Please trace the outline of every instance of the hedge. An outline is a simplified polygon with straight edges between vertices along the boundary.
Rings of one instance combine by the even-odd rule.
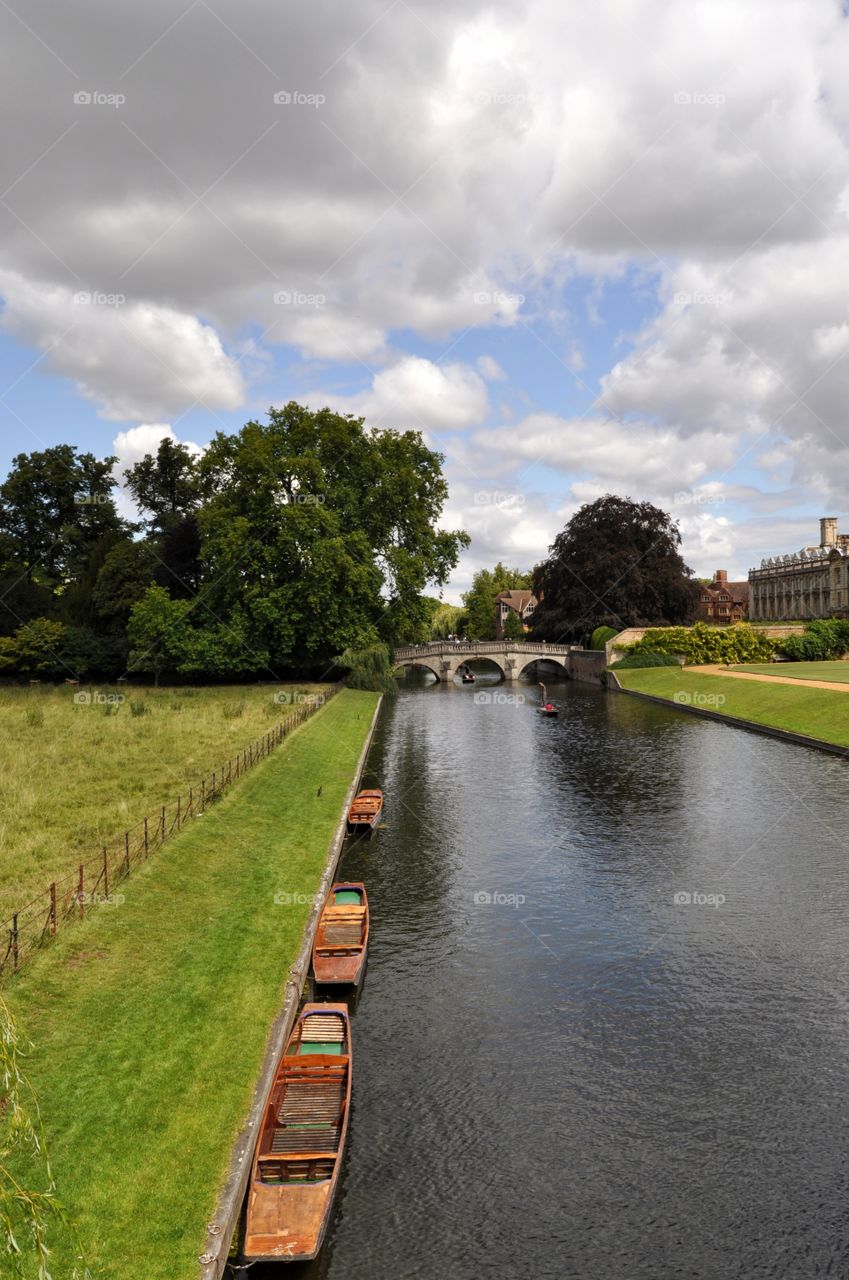
[[[643,638],[627,648],[625,653],[651,653],[682,654],[687,664],[766,662],[770,660],[777,646],[777,642],[764,636],[744,622],[726,627],[714,627],[702,622],[690,627],[655,628],[647,630]]]

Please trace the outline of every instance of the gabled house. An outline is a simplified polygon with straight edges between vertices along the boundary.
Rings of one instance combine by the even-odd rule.
[[[530,590],[511,590],[503,592],[496,597],[496,613],[495,626],[497,639],[504,639],[504,624],[506,619],[511,612],[515,613],[520,619],[525,630],[529,629],[530,621],[538,603],[537,599]]]
[[[711,584],[701,586],[699,602],[699,616],[701,620],[728,624],[738,622],[748,616],[749,596],[749,584],[745,581],[728,581],[727,570],[717,570]]]

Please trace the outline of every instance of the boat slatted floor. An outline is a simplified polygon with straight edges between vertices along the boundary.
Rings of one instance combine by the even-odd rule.
[[[345,1027],[343,1018],[337,1015],[308,1015],[302,1023],[301,1041],[322,1042],[343,1042],[345,1035]]]
[[[346,1090],[346,1082],[344,1077],[322,1082],[292,1080],[287,1086],[278,1113],[278,1124],[288,1124],[334,1121],[338,1118]]]
[[[271,1154],[306,1153],[319,1153],[334,1152],[338,1150],[340,1137],[340,1124],[315,1127],[280,1127],[275,1129],[272,1139]]]
[[[362,922],[351,922],[349,923],[327,924],[323,930],[324,942],[329,945],[358,945],[362,939]]]

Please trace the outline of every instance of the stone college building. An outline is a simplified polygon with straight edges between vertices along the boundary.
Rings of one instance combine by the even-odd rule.
[[[753,621],[771,621],[843,616],[849,616],[849,534],[838,534],[836,517],[825,517],[820,520],[820,543],[816,546],[806,546],[795,554],[774,557],[762,561],[760,568],[749,571],[749,618]]]

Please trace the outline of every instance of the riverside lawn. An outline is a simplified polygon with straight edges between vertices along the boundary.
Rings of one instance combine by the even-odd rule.
[[[700,708],[813,737],[827,742],[849,747],[849,695],[839,691],[781,684],[771,681],[738,680],[720,675],[702,674],[686,669],[662,668],[616,670],[615,674],[624,688],[666,699],[675,704],[689,704]],[[790,674],[790,664],[783,664],[778,674]]]
[[[201,817],[188,825],[122,886],[123,904],[96,908],[34,960],[9,987],[6,996],[23,1032],[34,1044],[25,1067],[40,1104],[60,1197],[78,1226],[92,1280],[196,1280],[198,1258],[237,1133],[247,1116],[272,1022],[281,1006],[285,980],[297,955],[332,837],[374,712],[378,695],[344,689]],[[56,1226],[50,1233],[54,1277],[70,1277],[74,1265],[69,1244]]]

